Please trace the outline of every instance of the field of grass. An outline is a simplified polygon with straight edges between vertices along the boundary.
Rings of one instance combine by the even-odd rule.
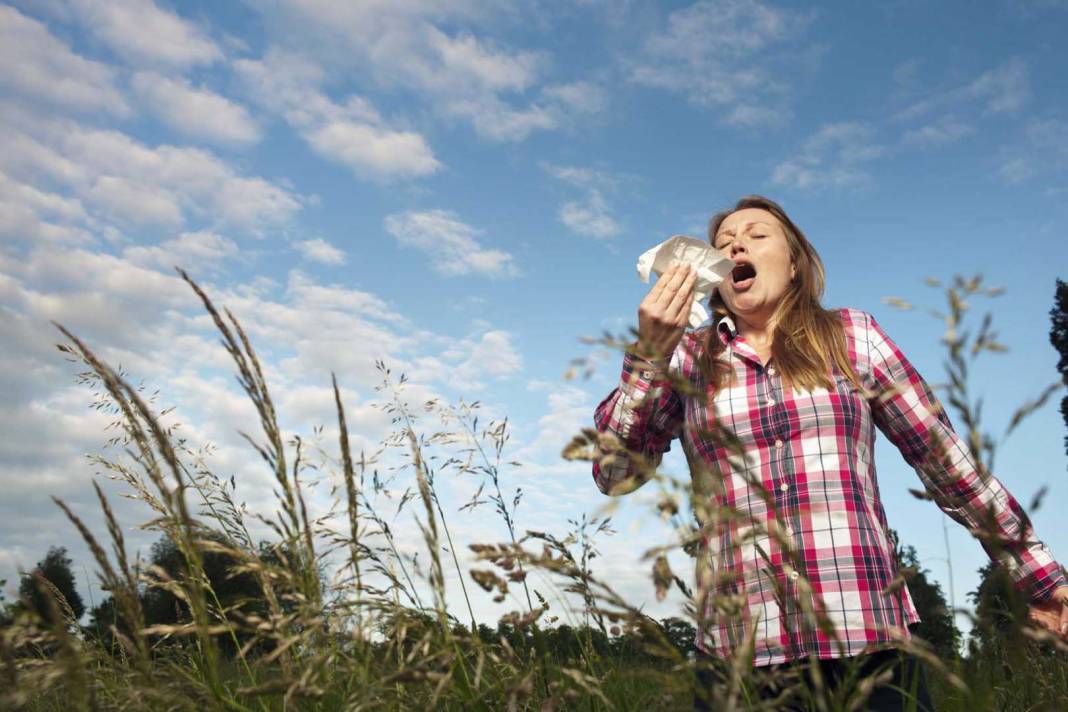
[[[120,523],[101,489],[96,489],[107,524],[107,533],[91,531],[76,512],[57,500],[94,555],[101,585],[111,597],[95,609],[89,627],[78,626],[66,601],[43,579],[37,580],[48,609],[42,613],[14,607],[0,624],[0,708],[35,710],[400,710],[692,710],[695,662],[689,637],[704,618],[690,605],[691,619],[653,620],[620,596],[591,566],[593,540],[608,522],[582,518],[569,533],[524,530],[516,521],[517,500],[506,498],[501,465],[507,458],[507,421],[479,425],[476,404],[418,404],[451,426],[442,432],[422,432],[404,395],[405,379],[381,365],[383,404],[397,428],[382,448],[405,453],[415,519],[425,545],[419,563],[401,554],[380,507],[384,485],[368,456],[351,452],[342,399],[334,383],[340,439],[331,453],[283,433],[259,362],[239,323],[190,281],[213,319],[259,417],[261,433],[249,437],[252,456],[261,458],[274,476],[277,506],[273,513],[251,513],[235,500],[233,484],[210,473],[187,444],[169,431],[141,393],[69,331],[63,350],[86,366],[85,381],[100,388],[104,406],[116,415],[122,456],[97,462],[154,511],[153,525],[172,551],[175,566],[147,566],[128,557]],[[939,710],[1068,710],[1068,646],[1029,626],[1010,594],[991,585],[980,604],[975,637],[965,655],[938,655],[920,640],[902,645],[923,660],[933,697]],[[438,499],[439,474],[450,467],[478,474],[485,480],[481,495],[501,517],[508,539],[491,543],[456,541],[448,523],[463,513],[446,512]],[[652,579],[661,592],[677,585],[695,598],[705,593],[699,580],[693,590],[667,566],[666,551],[699,542],[701,530],[684,524],[683,514],[705,505],[695,501],[688,483],[651,471],[663,495],[658,513],[672,509],[680,524],[678,539],[648,551]],[[750,699],[752,672],[741,649],[712,693],[716,710],[760,709]],[[875,679],[861,680],[853,687],[833,694],[796,683],[798,695],[814,710],[862,709]],[[328,517],[312,517],[307,506],[306,464],[315,458],[336,476],[334,507]],[[478,587],[502,599],[510,592],[526,604],[493,627],[475,624],[468,597]],[[558,602],[547,601],[527,583],[534,570],[580,602],[582,626],[560,626]],[[947,290],[951,331],[966,317],[963,297],[983,292],[980,280],[956,280]],[[590,430],[577,435],[564,455],[588,460],[613,445]],[[984,350],[973,341],[948,339],[949,365],[966,369],[967,359]],[[962,421],[979,459],[989,454],[977,416],[966,414]],[[446,601],[445,571],[459,572],[468,601]],[[460,571],[458,547],[474,552],[481,563],[471,571]],[[953,384],[952,400],[968,408],[967,377]],[[429,460],[430,448],[453,445],[456,461]],[[274,532],[270,542],[253,540],[254,522]],[[162,599],[174,615],[163,621],[156,612]],[[1021,408],[1022,418],[1040,403]]]

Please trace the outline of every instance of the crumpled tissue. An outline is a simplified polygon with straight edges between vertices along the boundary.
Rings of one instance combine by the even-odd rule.
[[[696,328],[709,318],[708,311],[702,303],[723,280],[727,278],[736,264],[705,241],[683,235],[676,235],[643,253],[638,259],[637,270],[642,282],[649,283],[650,273],[661,275],[677,263],[688,264],[696,270],[697,275],[694,287],[695,294],[690,313],[689,322],[691,328]]]

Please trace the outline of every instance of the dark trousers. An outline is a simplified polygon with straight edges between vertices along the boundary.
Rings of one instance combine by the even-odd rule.
[[[881,712],[934,712],[925,680],[923,667],[917,659],[895,650],[886,650],[858,657],[817,661],[827,699],[837,701],[837,705],[848,706],[863,679],[875,676],[880,678],[860,709]],[[743,709],[747,700],[752,707],[780,710],[795,710],[820,709],[803,690],[816,690],[814,672],[808,659],[754,669],[747,696],[742,697]],[[716,710],[717,690],[723,695],[729,679],[728,664],[723,660],[699,651],[694,707],[696,712]]]

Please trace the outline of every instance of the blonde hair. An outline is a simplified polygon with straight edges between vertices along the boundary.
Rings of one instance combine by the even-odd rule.
[[[818,387],[833,388],[831,374],[834,366],[860,390],[864,390],[849,358],[841,318],[837,312],[825,309],[820,304],[825,284],[825,274],[823,264],[816,250],[779,204],[763,196],[751,195],[739,199],[733,208],[719,212],[709,220],[708,235],[710,242],[714,244],[717,230],[725,218],[737,211],[750,208],[765,210],[778,220],[786,236],[795,273],[790,286],[778,304],[772,318],[774,325],[771,355],[786,384],[801,390],[811,390]],[[728,384],[733,369],[718,358],[725,348],[715,327],[707,330],[699,363],[701,372],[711,378],[716,390]],[[719,318],[731,315],[717,290],[710,299],[714,326]]]

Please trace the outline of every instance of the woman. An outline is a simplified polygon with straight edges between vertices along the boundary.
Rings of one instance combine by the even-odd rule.
[[[675,437],[681,438],[695,487],[708,502],[697,509],[703,526],[698,582],[704,619],[696,643],[701,653],[723,661],[744,646],[756,667],[791,670],[810,660],[832,685],[857,667],[866,673],[885,663],[893,667],[893,684],[877,689],[868,703],[872,709],[901,709],[909,694],[930,705],[922,684],[902,694],[902,676],[916,668],[915,660],[894,658],[893,648],[919,619],[907,588],[900,583],[875,476],[873,449],[876,425],[917,471],[930,495],[947,514],[974,530],[994,531],[982,544],[1008,570],[1017,586],[1030,596],[1032,619],[1061,635],[1068,632],[1068,588],[1061,568],[1034,534],[1024,512],[999,481],[976,467],[931,390],[870,315],[854,309],[826,310],[820,306],[825,274],[815,249],[777,203],[751,195],[710,220],[709,241],[738,265],[712,296],[713,325],[685,333],[696,275],[689,267],[675,266],[658,280],[639,306],[639,342],[625,352],[621,384],[595,409],[597,430],[617,436],[623,449],[601,454],[592,467],[598,489],[614,495],[639,487]],[[761,694],[780,694],[768,686]]]

